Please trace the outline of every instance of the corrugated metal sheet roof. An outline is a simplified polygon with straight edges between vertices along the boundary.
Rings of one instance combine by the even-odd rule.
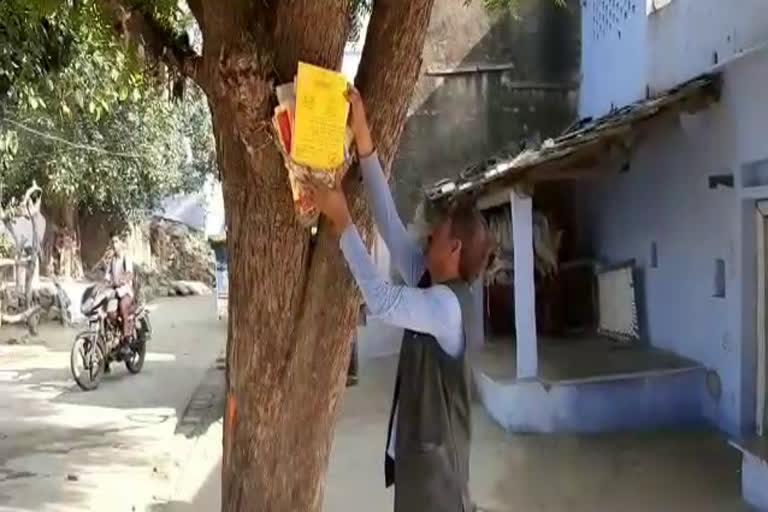
[[[656,97],[636,102],[597,119],[588,118],[581,120],[556,139],[549,139],[535,149],[527,149],[513,157],[499,157],[490,159],[468,170],[454,180],[444,180],[427,188],[425,192],[427,199],[434,202],[469,194],[483,194],[499,187],[506,187],[516,184],[558,180],[579,179],[612,156],[625,158],[644,126],[650,121],[663,115],[697,111],[719,100],[721,85],[721,77],[718,73],[698,77]]]

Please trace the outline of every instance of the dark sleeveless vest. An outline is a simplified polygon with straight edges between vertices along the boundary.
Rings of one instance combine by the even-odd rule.
[[[445,283],[456,294],[461,310],[464,335],[464,350],[456,359],[445,353],[432,335],[405,330],[401,348],[395,390],[390,418],[387,445],[391,436],[396,404],[398,412],[394,462],[385,452],[385,475],[387,487],[395,483],[395,512],[471,512],[471,504],[468,487],[471,426],[471,411],[470,388],[471,370],[467,354],[468,348],[474,344],[470,337],[476,320],[469,285],[461,281]],[[429,287],[429,276],[425,274],[418,286]]]

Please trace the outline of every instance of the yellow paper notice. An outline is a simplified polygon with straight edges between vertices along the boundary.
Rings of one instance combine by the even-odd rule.
[[[297,79],[295,123],[291,158],[299,164],[318,169],[333,169],[344,163],[344,144],[348,104],[344,94],[347,87],[347,81],[344,75],[325,69],[299,62]]]

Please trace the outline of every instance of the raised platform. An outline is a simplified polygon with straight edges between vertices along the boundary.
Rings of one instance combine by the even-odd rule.
[[[742,483],[742,494],[746,502],[761,511],[768,511],[768,438],[755,438],[743,440],[734,440],[729,443],[742,452],[742,469],[741,473]]]
[[[515,374],[515,353],[513,341],[503,340],[487,343],[484,349],[474,355],[474,383],[478,397],[493,418],[509,431],[544,433],[562,432],[583,433],[675,427],[696,427],[709,425],[705,414],[707,405],[706,370],[695,362],[655,348],[644,346],[619,348],[598,336],[569,340],[545,339],[539,342],[539,376],[535,379],[517,380]]]
[[[631,346],[621,347],[597,335],[576,338],[544,338],[539,340],[539,379],[548,382],[559,382],[584,380],[614,379],[622,375],[636,375],[642,373],[656,373],[660,371],[675,371],[701,367],[696,362],[650,346]],[[516,365],[514,340],[503,338],[488,341],[483,349],[474,354],[474,366],[488,376],[497,380],[514,380]]]

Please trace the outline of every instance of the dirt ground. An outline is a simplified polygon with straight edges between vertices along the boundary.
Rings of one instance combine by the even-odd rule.
[[[119,368],[93,393],[83,393],[74,386],[68,371],[68,356],[72,333],[48,326],[40,332],[44,345],[7,346],[2,343],[14,334],[5,328],[0,331],[0,475],[0,512],[54,511],[207,512],[218,510],[220,498],[221,427],[218,421],[205,426],[200,437],[188,439],[178,421],[211,373],[210,366],[224,345],[226,325],[215,319],[212,297],[160,300],[152,312],[155,334],[145,370],[136,377]],[[750,510],[740,499],[739,455],[718,436],[707,432],[628,434],[584,437],[564,436],[515,436],[502,431],[476,405],[471,461],[473,499],[490,512],[587,512],[604,511],[737,512]],[[347,389],[334,439],[327,479],[324,510],[331,512],[391,512],[393,493],[383,487],[383,452],[396,360],[391,357],[360,362],[360,385]]]
[[[734,512],[751,510],[740,498],[740,455],[716,434],[706,432],[625,434],[583,437],[567,436],[526,436],[510,435],[494,424],[478,404],[473,411],[474,427],[471,458],[471,490],[475,501],[490,512],[584,512],[607,511],[637,512],[658,511],[681,512]],[[383,454],[396,362],[393,358],[365,361],[360,368],[360,386],[348,389],[334,439],[324,509],[329,512],[387,512],[392,510],[393,492],[383,488]]]

